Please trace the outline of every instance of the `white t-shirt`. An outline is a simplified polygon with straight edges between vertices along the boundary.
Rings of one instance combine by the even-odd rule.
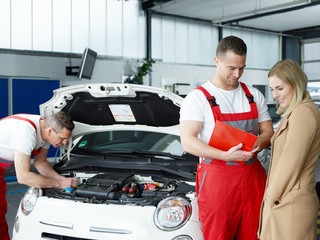
[[[37,129],[36,132],[33,125],[27,121],[16,119],[11,118],[0,121],[0,158],[7,160],[14,161],[14,154],[15,150],[17,150],[28,155],[31,155],[31,153],[35,148],[36,150],[41,147],[47,149],[51,146],[49,143],[42,140],[40,133],[40,127],[39,123],[40,117],[39,115],[17,114],[17,115],[31,120],[35,125]]]
[[[184,120],[193,120],[203,122],[203,125],[199,134],[199,138],[208,143],[210,139],[215,123],[211,107],[206,97],[202,91],[198,90],[193,90],[186,96],[182,104],[180,111],[180,122]],[[250,105],[246,96],[240,84],[238,88],[234,90],[227,91],[219,88],[215,86],[209,81],[202,85],[209,93],[215,97],[216,102],[219,106],[222,113],[241,113],[250,111]],[[253,87],[247,86],[250,92],[253,96],[258,110],[258,121],[259,123],[264,121],[271,120],[265,100],[264,96],[260,91]]]

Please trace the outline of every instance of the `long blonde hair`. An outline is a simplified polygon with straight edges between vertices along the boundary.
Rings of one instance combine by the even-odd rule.
[[[284,82],[292,86],[294,90],[294,92],[292,100],[288,107],[283,108],[277,104],[278,107],[277,114],[282,114],[282,116],[285,116],[291,112],[297,105],[301,103],[305,95],[308,81],[306,74],[303,71],[300,66],[296,61],[290,60],[282,60],[275,64],[271,69],[268,74],[268,78],[275,76]]]

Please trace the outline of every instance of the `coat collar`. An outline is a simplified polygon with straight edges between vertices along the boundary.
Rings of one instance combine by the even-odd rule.
[[[294,110],[298,105],[308,103],[313,102],[308,91],[306,91],[305,95],[301,103],[296,106],[296,107],[292,109],[292,111],[285,116],[281,121],[276,131],[272,137],[271,140],[271,141],[272,146],[275,139],[283,130],[287,128],[288,121],[291,115]]]

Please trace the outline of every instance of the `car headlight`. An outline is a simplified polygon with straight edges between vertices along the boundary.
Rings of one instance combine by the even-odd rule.
[[[192,208],[190,202],[186,199],[179,197],[169,197],[159,202],[159,203],[155,212],[154,217],[154,221],[157,227],[162,230],[171,231],[181,228],[188,220],[190,217]]]
[[[42,193],[41,189],[36,188],[32,187],[30,187],[26,192],[22,200],[21,201],[21,209],[24,214],[27,215],[32,211],[36,204],[37,198],[42,195]]]

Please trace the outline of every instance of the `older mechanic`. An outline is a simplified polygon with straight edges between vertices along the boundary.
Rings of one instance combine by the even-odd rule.
[[[14,165],[18,183],[33,187],[42,188],[56,188],[65,189],[68,187],[75,187],[77,184],[77,178],[66,178],[58,174],[51,166],[47,159],[48,151],[50,144],[57,148],[67,143],[68,138],[71,136],[74,125],[70,117],[65,112],[60,112],[45,118],[38,115],[24,114],[20,114],[9,116],[0,120],[0,239],[5,240],[9,239],[8,228],[5,216],[7,211],[6,194],[6,183],[4,179],[4,172]],[[41,175],[35,173],[30,171],[32,154],[34,157],[34,166]]]

